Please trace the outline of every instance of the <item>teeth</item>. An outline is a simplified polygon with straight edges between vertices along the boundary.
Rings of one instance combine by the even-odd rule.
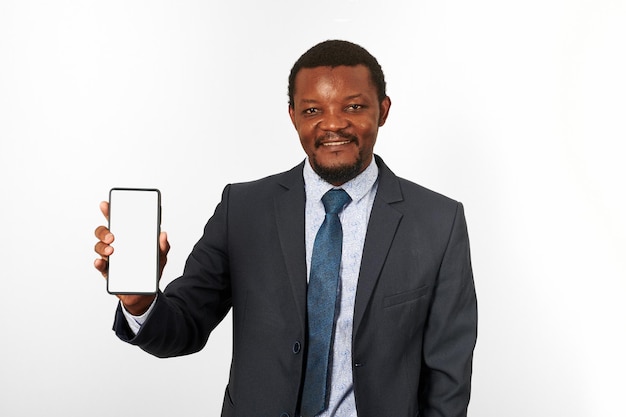
[[[322,144],[325,146],[337,146],[346,144],[350,142],[349,139],[348,141],[338,142],[329,142]]]

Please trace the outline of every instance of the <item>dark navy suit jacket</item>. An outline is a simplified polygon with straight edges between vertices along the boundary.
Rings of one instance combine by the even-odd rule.
[[[253,182],[230,185],[225,188],[222,199],[187,261],[183,276],[170,283],[158,297],[152,312],[136,337],[131,333],[119,308],[114,327],[119,337],[160,358],[188,354],[202,349],[211,332],[232,307],[233,311],[233,354],[229,382],[225,392],[222,417],[297,416],[307,343],[306,326],[305,195],[301,164],[289,171]],[[380,169],[378,189],[368,225],[355,304],[353,334],[353,373],[356,404],[359,417],[465,417],[469,400],[472,359],[477,327],[477,309],[466,224],[461,204],[394,175],[380,158],[375,159]]]

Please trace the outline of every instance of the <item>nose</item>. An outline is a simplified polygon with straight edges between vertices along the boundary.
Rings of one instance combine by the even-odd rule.
[[[346,115],[339,111],[327,111],[323,116],[320,121],[319,126],[322,130],[327,131],[331,131],[335,132],[344,129],[349,126],[349,121],[346,116]]]

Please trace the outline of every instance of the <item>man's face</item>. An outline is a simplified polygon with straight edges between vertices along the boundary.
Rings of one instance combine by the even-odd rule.
[[[289,114],[313,169],[328,182],[334,185],[340,185],[354,178],[368,166],[373,156],[373,150],[379,127],[385,123],[391,103],[387,96],[379,103],[376,87],[371,80],[369,69],[361,64],[357,66],[319,67],[301,69],[296,76],[294,86],[293,107],[289,107]]]

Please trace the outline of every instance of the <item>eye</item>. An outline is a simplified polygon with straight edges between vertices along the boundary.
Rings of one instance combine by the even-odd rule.
[[[364,106],[359,104],[351,104],[347,106],[347,110],[353,111],[360,110],[364,108]]]
[[[304,110],[303,113],[307,115],[310,115],[318,113],[320,111],[316,108],[308,108]]]

